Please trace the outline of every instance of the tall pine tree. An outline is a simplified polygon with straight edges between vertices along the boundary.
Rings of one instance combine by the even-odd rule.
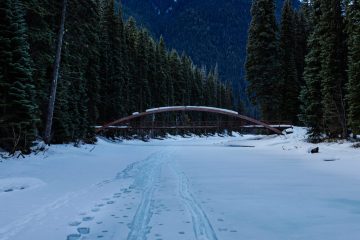
[[[301,111],[299,117],[302,122],[308,127],[309,141],[316,142],[320,141],[323,130],[322,98],[321,89],[321,79],[320,75],[321,69],[321,64],[320,57],[321,51],[320,38],[321,34],[319,24],[321,13],[320,4],[320,0],[314,0],[312,4],[312,8],[311,21],[313,29],[308,41],[308,52],[305,59],[304,80],[306,85],[302,87],[300,96],[301,104]]]
[[[275,4],[273,0],[254,0],[252,5],[251,12],[252,18],[250,26],[247,47],[246,72],[246,77],[249,83],[248,89],[249,95],[253,102],[260,107],[262,118],[266,120],[273,120],[278,118],[279,110],[279,94],[278,90],[279,82],[279,69],[277,35],[277,27],[275,17]]]
[[[348,73],[349,79],[348,88],[348,93],[347,97],[349,109],[349,124],[351,128],[354,135],[360,135],[360,4],[359,0],[353,0],[351,4],[349,4],[347,14],[348,24],[347,28],[348,36]]]
[[[281,76],[280,88],[279,86],[281,97],[282,95],[280,106],[280,115],[282,120],[292,121],[293,125],[297,123],[297,115],[299,111],[299,103],[298,98],[300,90],[300,84],[298,81],[296,64],[295,39],[295,16],[290,0],[285,0],[283,8],[281,21],[280,40],[279,48],[280,52]]]
[[[321,0],[320,3],[321,13],[319,25],[321,53],[320,55],[321,63],[321,72],[320,70],[323,114],[324,125],[326,134],[330,137],[347,137],[347,131],[346,116],[345,107],[344,90],[346,79],[346,50],[344,33],[343,32],[344,28],[341,4],[341,0]]]
[[[0,87],[1,91],[0,102],[0,147],[12,152],[19,150],[23,152],[28,152],[31,145],[36,136],[35,124],[38,120],[37,112],[37,107],[34,101],[35,93],[34,84],[32,78],[31,60],[29,52],[29,45],[27,39],[27,28],[24,17],[22,5],[18,0],[5,0],[0,2],[0,41],[1,45],[0,50],[1,59],[0,66]]]

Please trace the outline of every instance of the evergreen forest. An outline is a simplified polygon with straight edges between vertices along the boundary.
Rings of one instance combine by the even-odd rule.
[[[209,60],[213,65],[196,65],[186,52],[179,53],[174,49],[168,48],[163,37],[156,38],[145,28],[138,25],[133,17],[123,18],[122,4],[114,0],[1,0],[0,5],[0,148],[12,153],[19,151],[29,153],[34,142],[43,140],[47,143],[94,143],[96,139],[95,127],[150,108],[187,105],[217,107],[236,110],[240,113],[249,112],[248,105],[234,96],[233,83],[221,77],[219,65]],[[284,0],[280,15],[276,11],[277,0],[252,0],[251,20],[247,35],[246,59],[244,63],[247,97],[257,109],[259,119],[269,122],[284,122],[307,127],[310,142],[317,142],[330,139],[359,138],[360,131],[360,0],[322,0],[302,1],[300,6],[294,6],[292,0]],[[185,115],[168,114],[159,117],[163,122],[196,120],[209,121],[220,119],[208,114],[197,114]],[[117,137],[118,132],[107,133],[107,137]],[[161,131],[159,135],[164,135],[170,131]],[[201,131],[192,131],[198,134],[205,133]]]
[[[163,39],[154,40],[146,29],[138,27],[133,17],[124,22],[121,8],[112,0],[71,0],[67,1],[39,0],[1,0],[0,6],[0,147],[10,152],[20,151],[27,153],[35,140],[44,138],[52,79],[56,63],[56,50],[59,45],[58,33],[61,32],[62,14],[66,10],[58,81],[56,88],[56,99],[53,116],[50,143],[85,142],[96,142],[94,127],[119,118],[154,107],[181,105],[204,105],[232,109],[233,105],[231,85],[220,81],[217,68],[208,69],[204,66],[197,67],[185,53],[180,54],[167,48]],[[194,117],[207,118],[203,115]],[[176,116],[166,116],[171,119]]]
[[[253,103],[257,105],[263,119],[272,121],[277,120],[287,121],[308,127],[309,141],[317,142],[327,139],[335,139],[352,137],[356,138],[360,133],[360,2],[356,0],[321,0],[303,1],[299,9],[295,10],[289,0],[284,1],[280,23],[276,21],[274,0],[254,0],[251,11],[252,17],[247,45],[246,78],[249,82],[248,93]]]

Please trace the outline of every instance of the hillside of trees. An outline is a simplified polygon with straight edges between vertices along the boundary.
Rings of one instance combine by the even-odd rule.
[[[358,0],[349,1],[337,0],[321,0],[303,1],[302,5],[298,11],[294,11],[289,0],[285,1],[282,12],[281,22],[278,27],[275,18],[275,5],[273,0],[254,0],[252,8],[252,21],[250,26],[247,50],[246,75],[249,82],[248,92],[253,102],[258,105],[263,119],[291,121],[309,127],[309,138],[313,143],[325,139],[357,137],[360,133],[360,9]]]
[[[235,98],[239,97],[244,102],[246,114],[256,116],[257,113],[248,100],[246,92],[247,82],[245,78],[245,72],[246,46],[249,26],[251,19],[250,11],[252,0],[179,0],[175,1],[171,0],[121,0],[124,5],[124,16],[134,16],[137,21],[148,28],[154,36],[163,36],[168,45],[189,54],[195,64],[201,65],[214,66],[218,65],[220,78],[225,81],[229,81],[233,83]],[[279,21],[284,0],[275,0],[276,16]],[[294,8],[299,6],[299,0],[292,0]]]
[[[80,142],[95,142],[94,126],[137,112],[143,111],[148,108],[172,105],[203,105],[229,108],[233,107],[232,90],[229,84],[220,82],[216,68],[208,70],[204,67],[200,68],[196,67],[188,56],[166,48],[164,40],[155,41],[144,28],[138,28],[134,19],[123,20],[121,7],[115,7],[114,1],[72,0],[67,2],[64,38],[62,47],[60,68],[51,138],[51,143]],[[0,147],[10,152],[20,151],[27,153],[35,140],[43,137],[48,110],[50,91],[62,10],[62,1],[40,0],[1,0],[0,5],[0,140]]]
[[[53,76],[57,76],[56,58],[58,46],[62,46],[60,67],[51,137],[51,143],[83,142],[96,142],[94,127],[148,108],[175,105],[202,105],[234,109],[233,91],[230,82],[222,81],[216,63],[214,68],[196,67],[188,55],[166,48],[164,37],[154,40],[145,28],[139,28],[133,18],[124,21],[121,6],[113,0],[78,0],[55,2],[48,0],[2,0],[0,7],[0,148],[10,152],[20,151],[28,153],[34,141],[43,139],[48,116],[49,99]],[[310,140],[316,142],[326,139],[356,137],[360,134],[360,5],[359,0],[323,0],[303,1],[299,8],[292,6],[292,0],[284,0],[280,20],[276,19],[276,0],[253,0],[251,12],[252,19],[248,35],[246,65],[246,73],[248,96],[259,109],[262,121],[287,121],[308,127]],[[192,115],[192,119],[215,120],[210,115]],[[67,9],[64,30],[60,32],[63,9]],[[162,120],[171,121],[177,120],[176,116],[168,115]],[[59,44],[59,33],[64,33],[63,44]],[[231,67],[241,63],[234,63]]]

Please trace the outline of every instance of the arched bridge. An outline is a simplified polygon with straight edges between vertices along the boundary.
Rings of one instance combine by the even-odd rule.
[[[127,128],[126,124],[137,119],[140,119],[144,117],[161,113],[180,112],[194,112],[211,113],[228,116],[251,124],[253,125],[246,125],[249,126],[258,127],[267,129],[276,134],[282,135],[282,133],[280,129],[258,120],[242,115],[237,112],[230,110],[218,108],[202,106],[171,106],[169,107],[165,107],[155,108],[149,109],[144,112],[139,113],[137,112],[131,115],[114,121],[97,128],[96,131],[98,133],[106,129],[113,128],[116,126],[123,124],[122,128]],[[196,128],[193,126],[184,126],[181,128]],[[199,125],[198,128],[202,128]],[[151,127],[147,127],[150,129]]]

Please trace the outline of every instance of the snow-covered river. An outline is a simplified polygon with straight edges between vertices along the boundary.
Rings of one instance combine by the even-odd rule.
[[[196,138],[198,137],[156,140],[146,143],[135,141],[112,143],[100,139],[95,148],[89,145],[78,148],[70,146],[53,146],[44,153],[22,159],[6,160],[0,163],[0,240],[112,239],[121,240],[200,240],[299,239],[356,240],[360,238],[360,151],[350,147],[350,143],[338,144],[320,144],[320,154],[312,155],[307,152],[310,144],[303,142],[304,129],[296,129],[294,135],[265,137],[251,136]]]

